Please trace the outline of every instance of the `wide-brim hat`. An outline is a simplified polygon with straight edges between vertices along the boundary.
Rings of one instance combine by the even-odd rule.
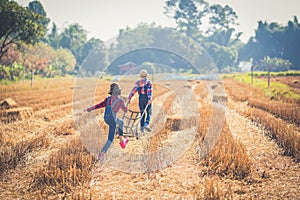
[[[148,74],[147,70],[141,70],[139,74],[140,77],[143,78],[148,76]]]

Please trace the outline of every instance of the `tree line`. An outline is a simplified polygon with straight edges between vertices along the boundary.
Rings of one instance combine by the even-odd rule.
[[[28,78],[34,74],[38,74],[45,77],[63,76],[69,74],[73,75],[79,72],[93,77],[98,71],[106,71],[112,74],[120,73],[118,66],[127,62],[133,62],[139,65],[149,62],[162,64],[178,70],[191,71],[193,66],[184,58],[188,58],[195,64],[206,70],[211,67],[201,56],[204,51],[212,58],[219,73],[226,73],[240,70],[239,61],[251,61],[256,70],[267,70],[268,65],[272,65],[272,71],[299,70],[300,60],[298,48],[300,44],[300,29],[297,17],[290,21],[285,26],[274,22],[267,22],[259,21],[255,34],[246,44],[240,40],[241,32],[236,33],[238,17],[235,11],[229,5],[210,4],[204,0],[165,0],[164,14],[176,22],[176,28],[158,26],[154,23],[150,24],[142,23],[133,28],[127,27],[120,30],[115,42],[107,48],[103,41],[97,38],[88,38],[87,31],[78,23],[71,24],[59,32],[55,23],[48,18],[42,4],[38,1],[33,1],[24,7],[12,0],[0,0],[0,79],[9,79]],[[130,50],[142,48],[146,46],[157,46],[161,49],[174,49],[173,53],[163,51],[155,49],[143,49],[132,51]]]

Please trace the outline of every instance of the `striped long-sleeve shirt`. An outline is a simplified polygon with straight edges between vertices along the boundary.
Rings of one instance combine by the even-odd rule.
[[[131,99],[138,90],[140,90],[141,95],[142,94],[146,94],[148,98],[148,100],[152,100],[152,84],[150,80],[147,80],[147,78],[143,78],[137,81],[136,82],[130,93],[128,97],[129,102]]]
[[[115,113],[119,112],[120,108],[121,109],[125,112],[128,110],[127,106],[125,106],[124,102],[121,98],[115,105],[112,109]],[[91,107],[87,108],[87,111],[90,112],[90,111],[104,107],[106,107],[107,101],[108,96],[107,98],[106,98],[101,102]],[[113,105],[112,104],[118,97],[119,96],[113,95],[112,94],[111,99],[109,105]]]

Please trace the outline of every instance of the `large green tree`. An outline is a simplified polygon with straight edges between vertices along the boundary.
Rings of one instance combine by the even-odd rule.
[[[175,21],[177,25],[177,30],[183,32],[188,36],[194,38],[201,32],[200,26],[203,24],[203,19],[207,14],[209,7],[208,8],[208,3],[204,0],[167,0],[165,4],[165,13],[167,16],[172,17]]]
[[[250,38],[248,42],[244,47],[240,49],[239,54],[239,60],[249,60],[251,57],[256,64],[265,57],[276,58],[286,60],[292,63],[291,69],[300,70],[300,54],[298,49],[300,45],[300,26],[297,17],[294,17],[293,22],[292,20],[288,21],[287,26],[274,22],[259,21],[257,29],[255,31],[255,36]],[[283,69],[287,69],[284,66]]]
[[[83,63],[82,61],[81,67],[83,70],[91,74],[95,74],[98,71],[102,71],[106,68],[107,64],[106,48],[104,44],[104,42],[99,39],[94,38],[90,38],[84,45],[82,49],[82,56],[84,56]]]
[[[9,49],[11,44],[18,44],[22,42],[29,44],[34,44],[38,42],[40,38],[44,36],[47,29],[45,25],[39,23],[43,18],[43,16],[32,11],[27,7],[23,7],[19,5],[15,1],[5,0],[1,0],[0,5],[0,22],[1,26],[0,27],[0,61],[3,55],[7,53]]]
[[[268,68],[270,67],[270,71],[275,72],[284,71],[288,71],[292,65],[290,61],[279,58],[270,58],[267,56],[260,60],[259,63],[255,68],[255,70],[262,71],[267,71],[269,70]]]
[[[57,75],[64,75],[70,73],[71,75],[73,71],[76,64],[76,60],[74,56],[69,49],[68,49],[59,48],[55,50],[54,55],[49,66],[48,67],[47,72],[47,76],[50,77]]]
[[[70,50],[72,52],[76,59],[76,69],[78,69],[84,58],[84,57],[82,54],[82,49],[84,45],[87,41],[87,32],[80,24],[76,23],[74,24],[72,24],[65,28],[63,32],[61,34],[60,45],[62,48],[66,48]]]
[[[55,49],[58,49],[60,46],[60,37],[61,37],[59,33],[58,34],[57,26],[53,21],[50,33],[48,34],[45,42],[51,46]]]
[[[33,45],[29,45],[23,46],[22,55],[18,60],[17,62],[25,66],[26,71],[29,72],[33,72],[36,74],[40,74],[44,76],[48,66],[51,64],[51,61],[55,55],[54,56],[54,51],[52,47],[49,46],[44,43],[40,42],[40,43]]]
[[[294,20],[289,20],[287,25],[285,28],[285,32],[283,40],[283,47],[282,47],[284,50],[282,54],[282,58],[286,60],[289,60],[293,65],[289,68],[295,70],[300,70],[300,54],[299,50],[300,42],[300,25],[296,16],[292,19]]]
[[[215,64],[218,69],[218,72],[221,73],[228,73],[228,72],[236,70],[235,66],[232,64],[236,62],[238,57],[238,53],[235,47],[234,46],[228,47],[222,46],[214,42],[206,42],[204,45],[210,56],[211,55],[212,56]]]
[[[140,65],[146,62],[153,63],[158,63],[162,65],[168,66],[178,71],[180,69],[186,71],[190,71],[192,69],[191,63],[198,66],[199,68],[203,66],[203,70],[207,66],[200,57],[204,54],[201,47],[193,40],[185,35],[171,28],[163,28],[154,24],[148,24],[142,23],[133,29],[128,27],[125,29],[120,30],[120,33],[117,39],[118,43],[110,47],[110,60],[111,64],[108,72],[118,74],[119,72],[118,65],[124,64],[129,62],[133,62],[138,65]]]
[[[208,36],[204,40],[203,44],[206,48],[210,55],[213,59],[220,73],[233,71],[236,70],[236,64],[238,56],[238,51],[241,46],[241,43],[239,39],[242,33],[235,34],[235,27],[238,25],[237,21],[238,17],[233,9],[229,5],[222,6],[218,4],[214,4],[210,6],[208,15],[209,17],[209,27],[206,33]]]
[[[50,21],[50,19],[48,18],[43,6],[40,2],[41,1],[34,1],[30,2],[28,6],[30,10],[37,14],[38,14],[42,16],[41,19],[38,20],[38,24],[39,23],[47,27]]]
[[[210,15],[209,20],[210,26],[210,30],[213,34],[216,30],[226,30],[224,31],[231,29],[236,25],[238,25],[237,21],[238,17],[234,10],[229,6],[228,5],[222,6],[218,4],[214,4],[210,6],[209,11],[210,11],[209,14]]]
[[[222,46],[229,47],[235,44],[235,42],[238,42],[240,37],[242,33],[240,32],[236,34],[235,33],[235,29],[238,24],[237,19],[239,18],[238,17],[235,12],[231,7],[227,5],[223,6],[216,4],[210,6],[209,13],[209,27],[207,31],[208,37],[208,41],[211,41],[216,43]]]
[[[211,5],[205,1],[191,0],[167,0],[165,7],[166,12],[165,13],[174,18],[177,25],[177,29],[198,42],[204,46],[217,66],[219,72],[231,70],[235,69],[233,65],[236,65],[238,50],[240,46],[239,38],[241,33],[235,34],[235,26],[238,25],[237,20],[238,17],[232,8],[227,5],[223,6],[216,4]],[[210,24],[203,24],[204,21],[208,22]]]
[[[98,71],[104,68],[103,65],[106,65],[106,51],[104,43],[100,39],[92,38],[88,40],[87,37],[87,32],[82,26],[77,23],[68,26],[59,36],[59,45],[60,47],[69,49],[72,52],[76,59],[76,65],[75,70],[77,71],[81,68],[85,68],[85,71],[93,74]],[[97,61],[91,61],[97,59]]]

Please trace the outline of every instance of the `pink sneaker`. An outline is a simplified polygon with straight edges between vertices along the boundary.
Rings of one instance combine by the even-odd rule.
[[[129,141],[128,137],[124,138],[126,139],[122,139],[124,140],[119,143],[122,149],[124,149]]]
[[[98,155],[98,161],[101,162],[104,160],[105,154],[102,152],[101,151]]]

